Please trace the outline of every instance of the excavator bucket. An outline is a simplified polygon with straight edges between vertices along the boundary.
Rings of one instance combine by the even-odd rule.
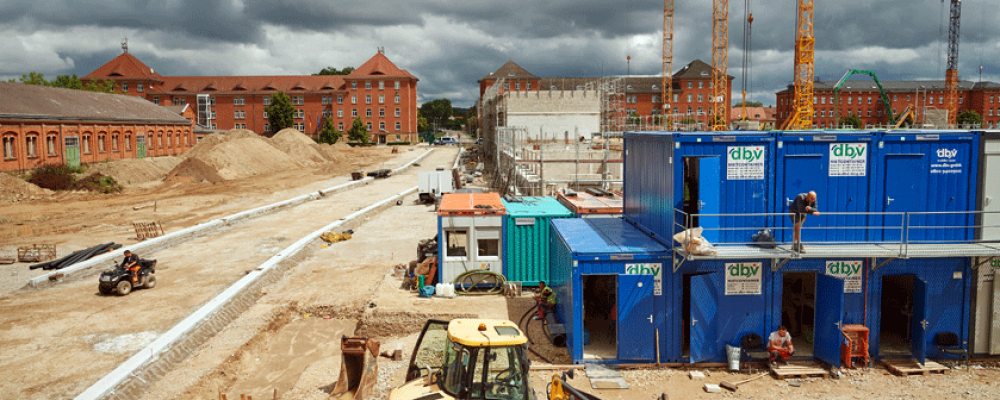
[[[378,369],[377,362],[380,343],[375,340],[363,337],[348,337],[344,336],[341,343],[342,363],[339,377],[331,394],[331,399],[338,400],[362,400],[372,397],[378,377]]]

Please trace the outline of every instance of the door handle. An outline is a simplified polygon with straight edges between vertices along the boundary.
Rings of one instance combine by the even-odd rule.
[[[892,204],[890,203],[896,199],[890,198],[892,197],[887,197],[887,201],[886,205]]]
[[[698,201],[699,211],[703,209],[705,204],[705,202],[703,201]]]
[[[691,324],[691,326],[695,326],[697,321],[696,319],[692,319]]]
[[[651,323],[653,323],[653,316],[651,315],[647,318],[650,322]]]
[[[992,200],[992,197],[988,196],[985,196],[984,202],[984,206],[989,206]]]
[[[786,198],[786,207],[790,205],[793,201],[794,200]]]
[[[926,319],[920,322],[923,330],[926,330],[929,323]]]

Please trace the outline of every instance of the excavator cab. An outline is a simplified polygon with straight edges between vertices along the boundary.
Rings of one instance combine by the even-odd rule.
[[[529,385],[528,372],[529,362],[525,355],[527,338],[513,322],[504,320],[468,319],[458,319],[450,321],[429,320],[425,325],[412,354],[406,377],[407,383],[391,392],[389,400],[444,399],[523,400],[534,400],[535,396]]]

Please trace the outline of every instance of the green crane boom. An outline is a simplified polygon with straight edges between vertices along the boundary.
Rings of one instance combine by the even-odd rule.
[[[847,80],[847,79],[856,74],[863,74],[871,76],[879,89],[881,99],[887,111],[890,125],[896,125],[895,115],[886,93],[874,72],[867,70],[858,70],[852,69],[847,72],[834,88],[834,94],[835,98],[834,103],[835,106],[834,115],[838,122],[840,117],[839,110],[839,89]]]

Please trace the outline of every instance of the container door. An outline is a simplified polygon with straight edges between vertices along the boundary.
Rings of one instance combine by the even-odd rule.
[[[655,361],[655,327],[653,323],[654,319],[653,275],[619,275],[617,280],[618,306],[617,316],[618,348],[618,359],[634,361]]]
[[[913,282],[914,286],[913,293],[913,312],[911,332],[912,332],[911,343],[911,352],[914,358],[922,365],[925,363],[928,325],[927,316],[927,283],[920,279],[914,276]]]
[[[886,162],[883,186],[884,197],[882,201],[883,211],[888,213],[893,212],[916,212],[925,210],[925,199],[927,179],[926,167],[923,154],[898,154],[886,156]],[[904,221],[902,216],[886,216],[884,222],[883,237],[885,241],[901,242],[903,235],[899,228]],[[922,240],[921,232],[917,231],[910,232],[909,240]]]
[[[988,154],[984,156],[983,187],[982,210],[984,212],[982,220],[983,224],[981,239],[985,241],[995,241],[1000,240],[1000,153],[996,154]],[[1000,142],[986,144],[989,151],[990,146],[996,147],[996,151],[1000,152]]]
[[[827,180],[827,165],[823,161],[822,156],[818,154],[811,154],[807,155],[786,155],[784,159],[784,188],[783,209],[778,212],[788,212],[788,208],[797,195],[814,190],[818,192],[818,197],[827,195],[822,191],[828,187]],[[824,231],[816,228],[820,226],[821,219],[816,217],[808,217],[803,226],[801,238],[803,242],[815,242],[824,240]],[[781,235],[775,238],[780,241],[792,242],[793,225],[790,217],[785,216],[780,218],[782,228]],[[824,199],[820,198],[817,205],[822,204]]]
[[[698,214],[719,214],[721,210],[720,204],[722,179],[720,175],[721,167],[721,157],[702,157],[698,159],[699,161]],[[699,226],[707,228],[716,228],[720,227],[720,217],[699,217]],[[703,237],[711,243],[719,243],[720,231],[706,229],[703,233]]]
[[[816,296],[815,301],[816,305],[814,343],[814,353],[816,358],[838,369],[841,364],[840,354],[842,339],[842,320],[844,313],[844,281],[826,274],[816,274]]]
[[[718,352],[716,344],[717,338],[717,326],[716,321],[718,293],[712,281],[713,275],[700,275],[691,277],[690,321],[690,359],[691,363],[706,361],[715,357]]]

